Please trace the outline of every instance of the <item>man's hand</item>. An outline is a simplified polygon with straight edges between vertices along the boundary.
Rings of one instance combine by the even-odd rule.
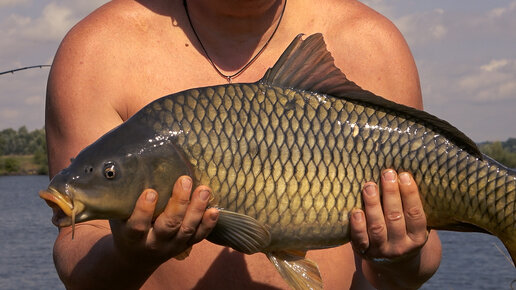
[[[432,235],[432,242],[423,256],[423,250],[429,238],[426,219],[418,188],[412,176],[404,171],[397,176],[396,171],[388,169],[382,173],[381,184],[381,198],[377,185],[371,182],[364,185],[362,196],[364,203],[364,211],[357,209],[352,212],[350,220],[352,245],[357,255],[364,259],[367,267],[363,271],[372,283],[382,288],[386,285],[405,288],[416,288],[434,273],[440,260],[440,251],[432,252],[439,243],[436,235]]]
[[[382,175],[382,198],[375,183],[367,183],[363,189],[363,197],[365,212],[358,210],[352,211],[351,226],[351,234],[353,246],[361,256],[370,259],[381,261],[385,259],[394,259],[416,253],[425,243],[428,237],[426,219],[417,186],[409,173],[401,173],[398,180],[395,170],[385,170]]]
[[[218,210],[213,208],[206,209],[210,195],[210,189],[205,186],[199,186],[191,195],[192,181],[189,176],[181,176],[174,186],[172,195],[163,213],[161,213],[153,223],[153,215],[158,195],[154,190],[150,189],[145,190],[140,197],[130,218],[126,221],[110,221],[111,228],[115,245],[121,257],[129,261],[135,261],[146,264],[151,267],[156,267],[167,260],[189,250],[192,245],[199,242],[207,236],[215,226],[218,216]]]

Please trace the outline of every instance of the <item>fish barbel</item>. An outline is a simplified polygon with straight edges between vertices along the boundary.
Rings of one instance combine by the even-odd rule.
[[[425,112],[391,102],[362,89],[350,80],[336,67],[320,33],[305,38],[297,36],[274,66],[256,83],[223,85],[192,89],[163,97],[150,103],[128,120],[81,151],[68,167],[55,176],[46,190],[39,193],[55,210],[53,223],[62,226],[93,219],[125,219],[129,217],[140,194],[145,188],[154,188],[159,194],[155,216],[163,212],[172,191],[173,181],[182,175],[191,175],[195,184],[210,185],[214,196],[209,206],[220,208],[219,221],[207,239],[248,254],[264,252],[288,283],[295,288],[322,288],[322,282],[316,264],[304,258],[305,251],[341,245],[349,241],[349,214],[353,209],[362,207],[361,188],[366,181],[379,181],[382,170],[388,168],[412,173],[418,184],[429,228],[462,231],[478,231],[493,234],[503,242],[514,261],[516,257],[516,173],[481,154],[473,141],[448,123]]]

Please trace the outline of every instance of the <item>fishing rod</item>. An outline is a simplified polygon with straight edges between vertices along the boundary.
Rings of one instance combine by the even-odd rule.
[[[36,68],[51,67],[51,65],[33,65],[35,66],[30,66],[14,69],[2,72],[0,72],[0,75],[6,74],[10,73],[13,74],[18,71],[30,69]]]

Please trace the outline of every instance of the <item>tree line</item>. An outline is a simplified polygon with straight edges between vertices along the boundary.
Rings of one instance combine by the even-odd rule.
[[[503,142],[498,141],[494,142],[485,142],[479,144],[479,148],[481,152],[491,157],[501,163],[511,168],[516,168],[516,138],[510,138]]]
[[[32,161],[36,168],[38,174],[48,174],[46,148],[45,129],[37,129],[29,132],[25,126],[15,130],[10,128],[0,131],[0,166],[0,173],[18,172],[21,166],[20,161],[16,156],[25,156],[29,155],[33,156]],[[481,151],[503,164],[511,168],[516,168],[516,138],[510,138],[506,141],[488,142],[478,144]]]
[[[23,171],[23,159],[18,156],[32,156],[31,165],[31,171],[36,171],[28,173],[48,174],[48,170],[46,148],[45,129],[37,129],[29,132],[29,131],[24,125],[17,130],[11,128],[0,131],[0,159],[0,173],[8,174]]]

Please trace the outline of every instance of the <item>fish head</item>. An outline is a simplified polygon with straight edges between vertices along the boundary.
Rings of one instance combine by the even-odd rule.
[[[153,188],[158,194],[158,201],[156,206],[155,217],[164,210],[172,191],[173,183],[182,175],[191,175],[190,167],[186,164],[181,154],[174,145],[173,140],[158,134],[150,138],[146,135],[135,139],[134,131],[130,139],[119,132],[114,132],[101,138],[81,151],[68,167],[62,170],[53,177],[47,189],[40,191],[40,195],[54,211],[52,222],[58,227],[73,225],[77,222],[81,222],[96,219],[125,219],[129,218],[140,195],[147,188]]]
[[[137,170],[125,170],[138,164],[136,158],[127,157],[121,158],[84,158],[80,154],[68,168],[62,170],[52,178],[47,190],[40,191],[40,195],[54,210],[53,223],[58,226],[67,226],[72,224],[72,219],[78,222],[94,219],[113,218],[123,218],[129,216],[137,196],[133,196],[137,193],[130,188],[136,187],[140,188],[141,177],[137,176]],[[89,154],[84,154],[89,157]]]

